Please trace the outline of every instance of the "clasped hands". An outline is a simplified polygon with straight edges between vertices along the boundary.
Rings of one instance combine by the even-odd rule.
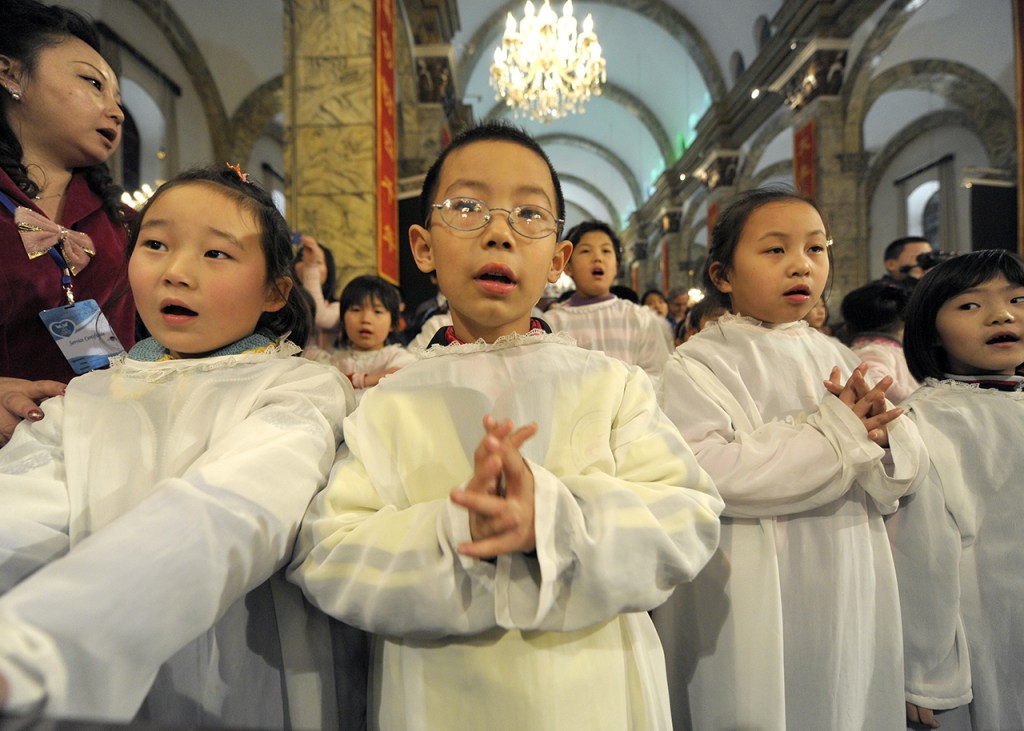
[[[512,552],[529,552],[535,550],[534,511],[534,476],[519,450],[521,446],[538,431],[537,423],[532,423],[516,429],[509,419],[499,421],[490,416],[485,416],[483,422],[485,433],[474,453],[474,472],[464,488],[451,492],[451,501],[468,509],[470,530],[472,541],[459,545],[458,550],[463,555],[484,559]]]
[[[824,381],[826,389],[851,409],[864,425],[869,439],[885,449],[889,446],[887,425],[904,413],[902,408],[886,409],[885,394],[893,382],[892,377],[886,376],[873,387],[869,387],[865,377],[869,364],[861,363],[853,372],[845,384],[841,382],[840,370],[838,366],[833,368],[828,379]]]

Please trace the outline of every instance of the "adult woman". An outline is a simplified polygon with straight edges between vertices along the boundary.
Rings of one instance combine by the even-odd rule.
[[[100,54],[98,38],[90,23],[77,13],[61,7],[49,7],[33,0],[8,0],[4,10],[4,31],[0,38],[0,204],[0,253],[6,263],[0,273],[0,444],[20,417],[42,418],[33,401],[57,392],[75,374],[39,314],[75,301],[94,300],[124,347],[134,342],[134,309],[126,280],[124,212],[119,202],[120,188],[113,184],[105,163],[119,144],[123,119],[116,75]],[[66,271],[52,251],[61,253],[70,264]],[[49,241],[38,241],[48,229],[52,234]]]

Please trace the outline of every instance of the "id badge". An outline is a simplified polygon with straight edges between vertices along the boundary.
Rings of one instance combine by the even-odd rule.
[[[89,299],[39,312],[40,318],[76,374],[82,374],[108,365],[110,357],[123,353],[123,348],[95,300]]]

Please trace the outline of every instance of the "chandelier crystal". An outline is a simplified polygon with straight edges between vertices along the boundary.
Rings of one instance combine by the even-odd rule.
[[[497,92],[496,99],[503,99],[519,118],[521,113],[537,121],[546,123],[573,113],[583,113],[583,105],[591,96],[600,94],[600,84],[606,81],[605,61],[589,13],[583,21],[582,32],[578,33],[571,0],[565,2],[562,16],[558,17],[545,0],[538,14],[531,0],[526,1],[523,18],[518,24],[512,14],[508,15],[502,43],[495,50],[490,82]]]

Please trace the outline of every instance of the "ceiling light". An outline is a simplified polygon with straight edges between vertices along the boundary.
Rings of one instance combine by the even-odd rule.
[[[606,81],[606,65],[600,44],[593,30],[593,18],[589,13],[583,21],[582,33],[578,33],[571,0],[564,3],[562,16],[558,18],[546,0],[538,13],[532,2],[526,0],[523,18],[518,24],[510,12],[507,17],[505,32],[501,44],[495,50],[490,82],[497,92],[497,98],[502,99],[514,110],[516,118],[521,114],[545,123],[575,113],[583,113],[583,105],[591,96],[600,94],[600,84]]]

